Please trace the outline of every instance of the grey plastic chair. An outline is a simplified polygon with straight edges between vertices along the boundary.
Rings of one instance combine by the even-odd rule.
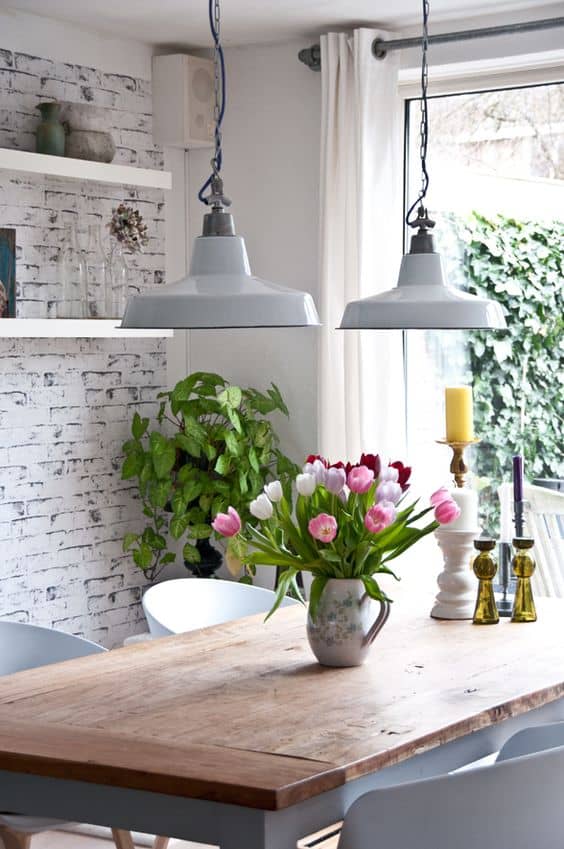
[[[539,725],[521,730],[508,739],[499,752],[465,766],[448,774],[456,775],[488,765],[564,746],[564,721]],[[338,846],[339,832],[343,825],[338,823],[298,842],[298,849],[334,849]]]
[[[0,676],[6,675],[28,669],[104,652],[104,648],[87,640],[55,630],[21,623],[1,621],[0,626]],[[30,849],[32,834],[57,828],[64,824],[61,820],[20,815],[15,813],[0,813],[0,837],[7,849]],[[112,833],[117,849],[133,849],[133,842],[129,832],[112,828]]]
[[[477,846],[528,849],[533,846],[543,849],[561,849],[564,830],[564,807],[562,803],[564,767],[564,746],[521,757],[512,758],[485,767],[369,792],[352,804],[345,819],[337,849],[372,849],[376,846],[386,849],[473,849]]]
[[[268,612],[274,603],[275,593],[270,590],[233,581],[192,578],[181,578],[162,582],[151,587],[145,592],[142,602],[151,635],[157,637],[168,636],[227,622],[251,615]],[[287,606],[300,603],[294,599],[286,597],[281,606]]]
[[[496,760],[498,762],[539,752],[558,747],[564,747],[564,722],[555,722],[529,727],[518,732],[508,739],[498,753]]]

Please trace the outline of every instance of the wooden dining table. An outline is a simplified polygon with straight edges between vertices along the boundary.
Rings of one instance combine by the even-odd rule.
[[[564,601],[538,601],[539,622],[477,627],[466,621],[435,621],[428,616],[429,604],[416,595],[397,602],[364,667],[326,668],[316,664],[307,643],[303,607],[281,609],[267,623],[259,616],[0,678],[0,809],[166,835],[219,845],[224,849],[291,849],[298,838],[341,819],[354,799],[369,789],[440,774],[495,751],[515,730],[540,721],[564,718]]]

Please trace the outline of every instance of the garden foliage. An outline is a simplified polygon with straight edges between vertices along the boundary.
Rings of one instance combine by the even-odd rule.
[[[562,476],[562,427],[564,414],[563,265],[564,223],[524,222],[501,216],[489,219],[474,212],[468,220],[455,222],[463,247],[464,269],[470,292],[484,294],[505,306],[508,330],[504,332],[474,331],[469,334],[469,353],[475,400],[475,429],[483,441],[477,453],[477,474],[489,480],[490,490],[482,496],[487,519],[495,530],[497,507],[496,489],[500,482],[511,478],[511,458],[514,453],[524,454],[527,479]]]

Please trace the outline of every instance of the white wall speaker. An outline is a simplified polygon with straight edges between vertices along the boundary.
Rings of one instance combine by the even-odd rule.
[[[178,147],[183,149],[210,147],[214,145],[214,66],[211,60],[183,54],[153,56],[153,138],[155,143],[161,146]]]

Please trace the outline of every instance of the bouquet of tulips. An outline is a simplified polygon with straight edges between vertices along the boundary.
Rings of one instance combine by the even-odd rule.
[[[294,484],[297,494],[294,505],[285,498],[280,482],[274,481],[265,485],[264,490],[250,505],[250,512],[258,521],[243,528],[238,512],[230,506],[227,513],[218,513],[211,526],[219,535],[230,538],[230,546],[253,573],[256,564],[283,567],[271,616],[290,589],[301,598],[295,577],[303,570],[311,572],[313,577],[310,594],[310,615],[314,620],[317,607],[327,581],[332,578],[358,578],[363,582],[367,595],[378,600],[390,600],[380,587],[374,575],[385,573],[397,577],[387,564],[438,527],[457,519],[461,511],[446,489],[442,488],[430,496],[430,505],[418,510],[418,500],[405,504],[411,470],[399,461],[384,466],[377,455],[363,454],[357,464],[330,463],[321,456],[310,456]],[[431,512],[435,513],[432,520],[421,526],[416,524]]]

